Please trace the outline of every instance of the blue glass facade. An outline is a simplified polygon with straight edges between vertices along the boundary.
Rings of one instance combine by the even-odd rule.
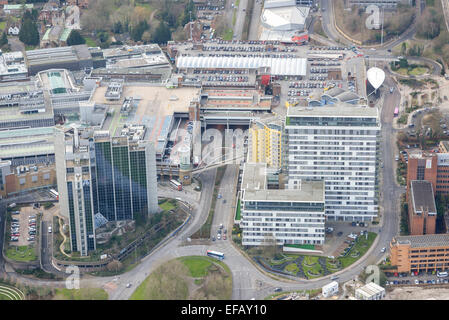
[[[128,146],[113,146],[112,151],[113,156],[114,172],[114,183],[116,206],[115,205],[116,213],[116,219],[118,220],[133,219],[131,200],[130,172]]]
[[[114,187],[112,157],[111,146],[111,142],[100,142],[95,144],[96,170],[96,176],[98,204],[97,205],[99,212],[110,221],[115,221],[116,219],[114,204]]]
[[[147,211],[148,207],[147,187],[146,164],[145,151],[134,151],[130,153],[130,162],[131,178],[132,196],[133,210],[135,214]]]
[[[69,217],[70,223],[70,228],[72,251],[78,251],[77,247],[77,243],[76,238],[77,240],[76,234],[75,215],[74,208],[73,189],[72,182],[67,182],[68,198]]]
[[[90,180],[84,180],[83,183],[83,192],[85,211],[84,209],[86,227],[87,239],[87,249],[88,251],[95,250],[95,241],[94,226],[92,208]]]

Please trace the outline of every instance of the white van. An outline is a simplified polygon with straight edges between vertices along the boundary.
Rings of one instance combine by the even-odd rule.
[[[438,271],[437,276],[441,278],[446,277],[448,276],[448,272],[439,272]]]

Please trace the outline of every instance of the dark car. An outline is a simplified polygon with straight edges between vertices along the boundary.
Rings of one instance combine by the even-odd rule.
[[[281,292],[282,290],[282,288],[278,287],[273,290],[276,292]]]
[[[339,236],[343,235],[343,231],[342,233],[341,231],[337,233],[337,236]]]

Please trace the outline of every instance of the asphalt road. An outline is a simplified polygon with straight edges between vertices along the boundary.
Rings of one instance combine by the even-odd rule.
[[[333,7],[331,4],[331,0],[321,0],[321,4],[322,22],[323,29],[328,38],[336,42],[347,44],[352,44],[342,36],[340,34],[336,29],[333,22],[334,20]],[[412,38],[416,32],[416,24],[414,23],[410,28],[393,41],[386,42],[381,48],[387,49],[391,49],[397,45],[403,42]],[[417,0],[421,2],[420,3],[419,10],[417,10],[418,15],[415,20],[416,21],[424,9],[425,7],[425,0]]]
[[[4,201],[0,201],[0,275],[1,275],[5,272],[3,255],[1,254],[3,249],[3,243],[5,235],[4,232],[5,228],[6,214],[6,202]]]
[[[262,11],[263,4],[263,0],[248,0],[250,1],[254,1],[253,11],[252,13],[249,31],[248,36],[248,40],[259,40],[258,33],[260,23],[260,19]]]
[[[242,40],[242,36],[243,30],[246,14],[246,10],[248,3],[248,1],[255,1],[253,0],[240,0],[236,15],[236,21],[234,27],[233,25],[234,33],[234,39],[237,40]]]

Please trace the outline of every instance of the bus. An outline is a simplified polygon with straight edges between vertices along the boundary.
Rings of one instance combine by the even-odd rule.
[[[53,189],[50,189],[49,191],[52,196],[57,200],[59,200],[59,195],[57,191]]]
[[[173,179],[174,180],[170,180],[170,186],[179,191],[182,191],[182,187],[181,183],[180,183],[177,181]]]
[[[223,260],[224,258],[224,254],[220,252],[209,250],[208,249],[206,253],[207,255],[207,256],[219,259],[219,260]]]
[[[399,113],[399,109],[397,106],[394,111],[394,117],[397,117]]]

